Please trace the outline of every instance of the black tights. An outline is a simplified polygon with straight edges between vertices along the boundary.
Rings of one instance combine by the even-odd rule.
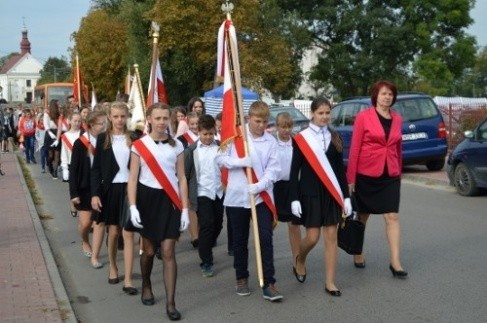
[[[177,275],[177,265],[175,257],[175,240],[171,239],[166,239],[161,242],[161,252],[163,264],[163,278],[165,287],[166,299],[166,308],[170,310],[175,310],[175,295]],[[143,237],[143,253],[140,258],[140,262],[142,279],[142,299],[148,299],[153,297],[151,282],[151,275],[155,252],[155,242],[147,239]]]

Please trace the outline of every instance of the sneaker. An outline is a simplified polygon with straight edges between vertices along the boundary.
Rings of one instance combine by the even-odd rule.
[[[213,277],[214,273],[212,269],[212,265],[210,264],[202,264],[201,267],[202,276],[207,278],[212,277]]]
[[[248,286],[248,279],[246,278],[242,279],[237,280],[237,284],[235,288],[236,290],[236,294],[240,296],[249,296],[250,294],[250,290]]]
[[[41,173],[46,173],[46,172],[45,168],[42,168]]]
[[[270,284],[270,285],[264,288],[263,289],[263,295],[264,299],[274,302],[279,301],[283,299],[283,297],[275,287],[273,284]]]

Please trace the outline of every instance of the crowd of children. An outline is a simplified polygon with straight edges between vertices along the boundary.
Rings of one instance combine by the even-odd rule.
[[[213,251],[223,227],[225,213],[227,217],[228,254],[232,256],[235,273],[235,293],[241,296],[250,295],[248,266],[250,223],[255,208],[260,245],[263,279],[263,298],[275,302],[284,298],[276,286],[274,260],[273,231],[276,221],[288,223],[290,260],[295,278],[302,284],[306,278],[305,258],[318,241],[322,231],[325,238],[325,289],[331,296],[340,296],[341,292],[335,284],[335,272],[337,252],[337,225],[343,213],[352,213],[342,158],[342,148],[339,136],[328,127],[331,105],[326,99],[315,99],[311,107],[312,117],[309,128],[292,137],[293,120],[288,113],[278,114],[276,121],[276,138],[266,131],[271,111],[265,102],[255,101],[249,109],[247,124],[242,126],[243,136],[220,145],[221,113],[215,118],[205,114],[204,101],[193,97],[186,108],[178,107],[171,109],[167,104],[154,104],[146,110],[146,133],[142,134],[127,130],[129,111],[126,103],[118,101],[96,107],[93,111],[73,105],[63,109],[56,100],[47,109],[36,114],[26,108],[18,122],[18,129],[25,152],[25,163],[35,163],[34,150],[39,150],[39,161],[43,173],[48,170],[54,180],[58,178],[58,167],[64,181],[69,183],[71,215],[79,218],[78,230],[82,244],[81,254],[90,259],[92,268],[104,268],[99,255],[107,232],[108,284],[118,284],[120,275],[117,266],[119,236],[123,237],[124,274],[123,291],[129,295],[140,294],[143,305],[154,305],[151,275],[155,255],[159,252],[163,267],[163,278],[166,294],[166,311],[170,320],[181,319],[175,303],[177,272],[175,244],[183,230],[189,229],[192,246],[198,250],[199,265],[203,278],[215,275]],[[140,235],[140,270],[142,277],[142,291],[132,283],[135,237]],[[3,116],[2,123],[10,125],[10,117]],[[331,178],[331,187],[322,177]],[[301,226],[305,227],[305,236],[301,236]]]

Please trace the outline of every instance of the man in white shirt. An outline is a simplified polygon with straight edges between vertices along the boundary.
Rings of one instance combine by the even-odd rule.
[[[263,298],[272,301],[280,301],[283,297],[275,287],[273,249],[273,222],[275,214],[275,207],[273,201],[273,184],[276,180],[280,170],[277,152],[277,143],[274,137],[267,133],[266,130],[270,113],[267,104],[261,101],[256,101],[250,106],[248,124],[246,128],[250,157],[244,157],[238,138],[225,149],[218,154],[216,159],[218,166],[228,168],[228,183],[224,200],[227,215],[231,223],[233,234],[234,265],[237,280],[236,293],[240,296],[250,295],[250,290],[248,286],[248,243],[251,214],[250,194],[254,194],[257,214],[264,282],[263,291]],[[252,184],[248,184],[244,167],[251,167],[257,181]]]

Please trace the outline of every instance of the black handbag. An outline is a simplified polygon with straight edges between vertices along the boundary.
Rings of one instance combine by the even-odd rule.
[[[357,255],[362,253],[364,239],[365,225],[356,218],[357,212],[355,197],[351,196],[352,206],[355,211],[349,216],[343,217],[338,229],[337,238],[338,236],[338,246],[342,249],[347,253],[351,255]]]

